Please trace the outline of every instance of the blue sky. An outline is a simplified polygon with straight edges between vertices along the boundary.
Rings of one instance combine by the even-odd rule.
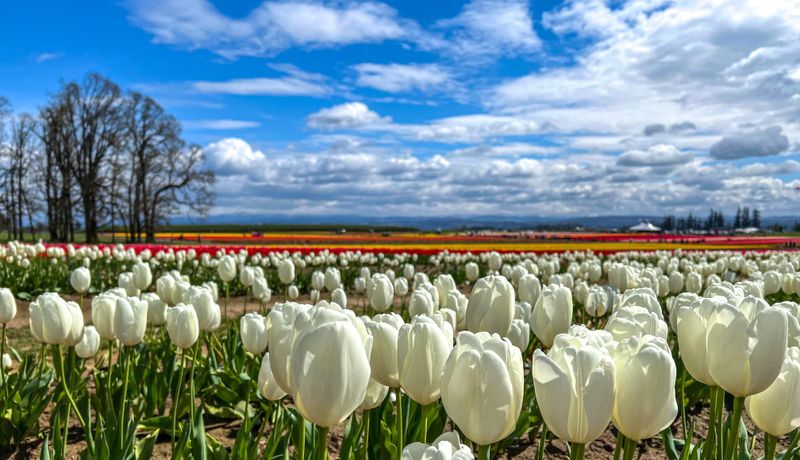
[[[766,214],[795,214],[800,200],[800,146],[800,2],[795,0],[567,1],[482,0],[435,2],[273,1],[127,0],[110,2],[8,2],[0,16],[0,91],[19,112],[36,112],[62,81],[77,79],[97,70],[127,89],[151,95],[182,121],[186,139],[204,147],[207,166],[217,171],[217,205],[212,213],[415,215],[582,215],[705,212],[710,206],[731,212],[739,203],[761,207]]]

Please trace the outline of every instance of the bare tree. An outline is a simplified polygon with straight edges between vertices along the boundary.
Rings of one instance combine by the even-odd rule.
[[[5,146],[2,157],[4,165],[0,171],[0,183],[5,192],[3,199],[9,224],[10,237],[14,239],[24,239],[24,220],[27,216],[29,228],[32,227],[33,214],[36,208],[33,198],[35,191],[32,186],[35,182],[31,176],[32,167],[37,154],[36,120],[28,114],[22,114],[14,119],[11,124],[9,143]]]
[[[0,97],[0,158],[4,157],[8,148],[5,142],[7,136],[6,133],[6,126],[12,111],[9,103],[7,99],[1,96]],[[12,219],[9,215],[1,215],[3,225],[10,227],[10,223]]]
[[[154,241],[156,224],[171,213],[183,210],[202,213],[207,209],[212,197],[210,186],[213,182],[213,173],[202,170],[202,151],[198,148],[187,148],[181,137],[181,128],[179,122],[152,99],[134,92],[129,98],[126,119],[126,146],[130,154],[129,172],[127,183],[127,224],[130,241],[141,241],[143,233],[147,241]]]
[[[181,144],[179,123],[152,99],[137,93],[132,93],[128,100],[128,109],[126,113],[126,146],[129,152],[129,169],[127,191],[127,217],[129,240],[140,242],[145,231],[146,209],[150,200],[148,182],[152,181],[152,176],[159,175],[167,167],[165,153],[172,145]]]
[[[212,187],[215,181],[215,177],[212,171],[202,169],[203,159],[203,150],[198,146],[190,146],[186,148],[182,143],[167,150],[163,158],[165,167],[161,174],[151,175],[146,185],[149,200],[145,204],[145,229],[148,242],[155,241],[155,229],[157,224],[165,219],[169,215],[182,212],[204,215],[213,204],[214,197]]]
[[[103,208],[103,191],[106,187],[108,161],[115,149],[120,147],[123,140],[125,103],[119,87],[109,80],[97,74],[90,74],[81,85],[73,83],[67,84],[64,90],[71,95],[70,99],[76,101],[76,118],[72,128],[76,131],[77,147],[77,156],[74,162],[73,174],[80,192],[86,237],[86,241],[90,243],[98,242],[100,212]]]
[[[75,117],[74,102],[70,93],[63,91],[40,111],[40,137],[43,147],[40,169],[41,173],[42,194],[45,200],[48,228],[51,241],[73,241],[75,227],[74,192],[73,168],[77,150],[77,141],[73,127]]]
[[[203,156],[201,148],[187,146],[181,135],[180,123],[151,98],[135,93],[125,96],[113,82],[96,74],[90,74],[80,83],[65,83],[40,112],[39,135],[42,147],[38,171],[41,171],[42,196],[46,205],[48,226],[52,240],[73,241],[77,222],[83,221],[87,242],[97,242],[101,225],[110,225],[113,232],[119,222],[124,226],[128,241],[155,240],[155,226],[175,213],[205,213],[213,202],[212,186],[214,181],[213,172],[202,169]]]

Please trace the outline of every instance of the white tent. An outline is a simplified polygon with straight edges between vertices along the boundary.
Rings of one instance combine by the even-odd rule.
[[[736,228],[734,231],[737,233],[749,234],[753,234],[759,232],[760,230],[759,228],[755,227],[748,227],[744,228]]]
[[[629,231],[634,232],[660,232],[661,228],[656,226],[649,222],[640,222],[640,223],[629,228]]]

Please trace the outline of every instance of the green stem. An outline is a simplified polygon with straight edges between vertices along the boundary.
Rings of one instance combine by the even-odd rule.
[[[229,287],[229,283],[227,282],[226,281],[225,286],[226,301],[225,304],[225,315],[224,320],[226,323],[227,330],[228,340],[230,340],[230,323],[228,320],[228,308],[230,296]]]
[[[478,447],[478,455],[477,460],[490,460],[491,458],[491,446],[489,445],[482,445]]]
[[[625,438],[621,432],[618,432],[616,442],[615,449],[613,455],[613,460],[619,460],[622,450]]]
[[[214,332],[215,331],[210,331],[206,333],[208,333],[213,340],[209,340],[206,336],[207,343],[209,344],[209,348],[214,351],[226,361],[227,361],[227,353],[225,349]]]
[[[270,417],[269,412],[265,412],[264,416],[262,419],[261,426],[256,437],[254,441],[254,448],[258,448],[261,439],[264,435],[269,424],[269,419]],[[249,391],[248,393],[248,400],[249,398]]]
[[[421,436],[421,443],[427,443],[428,422],[427,418],[428,412],[428,405],[422,405],[421,408],[422,425]]]
[[[724,409],[725,391],[718,387],[717,386],[716,396],[717,402],[716,400],[717,409],[715,425],[716,423],[717,436],[715,449],[715,456],[711,458],[719,459],[723,458],[725,445],[724,432]]]
[[[738,440],[739,428],[744,402],[744,397],[734,397],[733,408],[730,419],[730,423],[727,442],[724,459],[727,460],[732,460],[736,457],[736,453],[738,445]]]
[[[570,443],[570,460],[583,460],[584,457],[585,445],[580,443]]]
[[[317,448],[315,454],[315,460],[326,460],[328,456],[328,441],[329,427],[318,427],[317,434]]]
[[[125,372],[120,408],[120,415],[119,420],[120,424],[125,423],[127,408],[127,396],[129,379],[130,369],[130,354],[126,351],[123,356],[124,374]],[[120,449],[124,444],[124,434],[126,430],[120,428],[119,433]],[[122,347],[119,352],[123,352]]]
[[[547,424],[542,424],[541,434],[537,451],[536,460],[543,460],[544,456],[545,446],[547,441],[548,433]]]
[[[39,357],[39,364],[38,371],[37,375],[41,376],[43,373],[44,369],[44,365],[46,358],[45,354],[46,352],[45,347],[47,346],[43,343],[42,343],[40,348]]]
[[[770,434],[765,432],[764,435],[764,460],[774,460],[775,458],[777,439],[776,437]]]
[[[67,405],[66,411],[66,415],[64,427],[63,444],[63,452],[67,452],[68,443],[69,427],[69,423],[71,412],[71,407]]]
[[[179,374],[179,381],[172,398],[172,405],[171,409],[172,413],[172,431],[171,436],[172,446],[172,454],[175,458],[175,445],[177,430],[177,421],[179,401],[179,396],[183,386],[184,374],[186,359],[185,350],[182,350],[182,356]]]
[[[709,388],[710,394],[710,411],[707,438],[703,448],[702,459],[706,460],[710,459],[712,454],[715,450],[716,441],[718,428],[716,423],[717,417],[717,391],[718,387],[714,386]]]
[[[6,384],[5,371],[5,365],[1,362],[5,354],[6,328],[8,324],[4,323],[2,325],[2,335],[0,339],[0,386],[2,386],[6,401],[8,398],[8,389]]]
[[[637,442],[626,437],[624,437],[624,451],[623,460],[633,460],[636,450],[636,446]]]
[[[68,444],[69,427],[69,423],[71,411],[71,406],[67,405],[66,409],[66,413],[64,427],[63,444],[63,448],[62,452],[66,453]],[[72,368],[69,364],[70,360],[69,359],[69,347],[66,352],[67,356],[66,360],[68,363],[67,367]],[[65,384],[69,385],[69,382],[65,382]]]
[[[197,364],[197,355],[199,347],[199,339],[195,344],[192,357],[192,367],[190,373],[189,381],[190,389],[190,416],[193,424],[194,423],[195,411],[195,389],[194,380],[195,368]],[[249,391],[249,385],[247,390]],[[249,414],[249,411],[246,412]]]
[[[367,460],[368,456],[370,432],[370,411],[366,410],[362,415],[364,435],[363,442],[363,451],[362,459]]]
[[[680,408],[681,424],[683,433],[683,437],[688,446],[691,442],[691,440],[687,440],[688,433],[686,413],[686,408],[684,403],[685,395],[686,370],[684,366],[681,371],[680,392],[680,397],[679,402]]]
[[[108,360],[107,383],[107,390],[110,395],[112,382],[113,360],[113,355],[114,339],[109,340],[108,355]]]
[[[65,380],[65,372],[61,352],[60,345],[53,345],[53,360],[59,374],[59,377],[63,390],[85,433],[88,433],[89,428],[86,424],[85,420],[79,410],[72,395],[71,394]],[[88,443],[87,447],[92,456],[94,453],[94,447],[93,443]]]
[[[297,445],[295,448],[297,455],[296,459],[305,460],[305,431],[306,433],[305,424],[305,420],[302,416],[298,414],[298,430],[299,428]]]
[[[404,440],[403,417],[402,404],[401,400],[402,392],[397,388],[395,401],[396,407],[396,419],[395,428],[397,433],[398,439],[398,458],[400,458],[401,452],[404,447]]]

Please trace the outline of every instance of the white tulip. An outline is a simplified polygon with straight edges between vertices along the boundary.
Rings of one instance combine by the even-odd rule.
[[[84,328],[81,340],[75,347],[76,354],[82,359],[86,359],[94,357],[99,349],[101,339],[94,326],[89,325]]]
[[[70,283],[73,289],[77,292],[81,294],[86,293],[90,287],[91,283],[91,276],[90,271],[84,267],[81,267],[74,269],[70,276]]]
[[[504,336],[509,332],[514,315],[515,290],[505,277],[491,275],[480,279],[474,285],[469,300],[466,315],[466,323],[467,329],[473,332],[484,332],[495,333]]]
[[[0,288],[0,323],[4,324],[9,322],[16,316],[17,308],[16,300],[11,292],[8,288]]]

